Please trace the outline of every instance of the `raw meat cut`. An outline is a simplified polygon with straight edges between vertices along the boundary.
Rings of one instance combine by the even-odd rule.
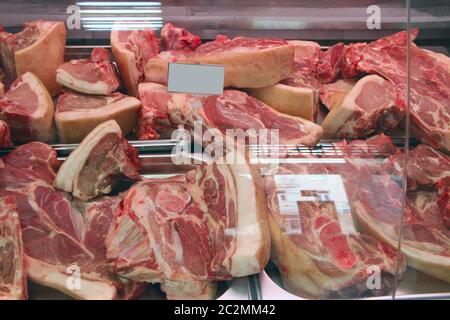
[[[1,68],[0,69],[0,98],[2,98],[5,94],[6,90],[5,85],[4,83],[5,79],[6,76]]]
[[[125,136],[136,128],[139,110],[141,109],[141,102],[136,98],[124,95],[118,92],[108,96],[103,96],[85,95],[71,92],[60,95],[56,106],[55,121],[58,132],[60,142],[65,143],[78,143],[90,132],[97,126],[102,123],[109,120],[115,120],[120,126]]]
[[[24,269],[24,262],[23,245],[19,218],[14,197],[9,196],[5,197],[0,197],[0,300],[10,300],[27,299],[27,284],[26,273]]]
[[[52,96],[60,92],[60,88],[56,80],[56,70],[60,65],[64,63],[64,55],[66,39],[66,29],[63,22],[38,20],[36,21],[25,23],[24,28],[20,33],[12,34],[0,30],[0,44],[1,66],[5,72],[7,77],[7,84],[12,83],[16,78],[21,76],[27,72],[31,72],[37,76],[43,83]]]
[[[11,137],[9,128],[6,122],[0,120],[0,148],[3,148],[11,146]]]
[[[159,47],[158,40],[153,29],[137,30],[121,30],[113,29],[110,36],[111,48],[119,69],[121,78],[129,94],[133,96],[137,96],[137,85],[144,80],[144,68],[148,60],[159,52]]]
[[[287,42],[294,47],[294,65],[292,74],[288,77],[277,84],[261,88],[246,89],[246,92],[265,103],[276,110],[294,116],[298,116],[314,122],[318,114],[319,91],[318,93],[319,82],[316,76],[316,69],[321,53],[321,49],[319,43],[308,41],[293,40]]]
[[[379,240],[388,243],[392,248],[397,248],[399,239],[400,223],[400,215],[404,215],[402,245],[401,250],[407,257],[408,265],[432,276],[445,281],[450,281],[450,234],[443,227],[442,223],[437,222],[442,215],[438,210],[436,202],[436,194],[422,193],[410,194],[403,207],[403,189],[396,181],[396,177],[389,168],[380,163],[373,165],[364,163],[353,157],[345,157],[345,162],[349,167],[337,163],[332,166],[341,167],[343,171],[339,171],[347,183],[347,195],[351,201],[352,212],[362,231],[373,236]],[[324,169],[316,172],[323,174]],[[397,150],[397,156],[403,156]],[[341,172],[346,172],[347,177]]]
[[[435,222],[429,218],[428,214],[423,212],[423,208],[419,208],[407,201],[405,206],[401,248],[402,252],[407,256],[407,261],[408,265],[414,268],[439,279],[450,282],[450,233],[441,226],[436,226]],[[364,231],[372,235],[380,240],[388,243],[395,248],[398,244],[398,239],[400,226],[397,222],[398,218],[398,213],[393,210],[387,210],[391,203],[398,201],[401,197],[402,192],[401,187],[391,181],[388,175],[380,176],[375,182],[373,191],[378,193],[383,199],[383,204],[379,203],[375,203],[367,196],[363,194],[357,206],[356,214],[359,224]],[[361,210],[368,203],[380,206],[380,209],[373,211],[365,211]],[[390,190],[388,194],[383,190]]]
[[[412,131],[417,138],[434,147],[450,151],[450,101],[449,97],[450,67],[450,59],[444,55],[421,49],[413,43],[411,49],[411,98],[410,102],[411,124]],[[359,72],[379,74],[389,80],[398,89],[398,102],[402,108],[406,108],[407,86],[408,77],[406,65],[407,57],[407,32],[400,32],[380,39],[369,44],[357,44],[350,47],[346,52],[344,60],[345,70],[352,70],[344,75],[353,75]],[[413,42],[419,31],[414,28],[411,32],[411,39]]]
[[[283,40],[273,39],[258,39],[239,37],[231,39],[221,36],[212,41],[199,46],[194,52],[189,52],[175,51],[163,52],[159,55],[148,60],[144,70],[146,80],[163,84],[167,84],[167,75],[169,62],[173,62],[195,64],[216,64],[223,65],[225,69],[224,87],[253,88],[258,88],[272,85],[291,75],[293,68],[293,47]]]
[[[81,93],[101,95],[109,95],[117,90],[120,86],[120,82],[115,67],[110,60],[109,54],[106,49],[98,47],[98,48],[93,49],[90,59],[72,60],[61,65],[57,68],[56,78],[59,84]]]
[[[321,53],[317,67],[317,76],[318,80],[322,83],[330,83],[334,81],[338,76],[340,74],[342,61],[343,61],[344,53],[346,49],[344,43],[339,43],[332,46],[327,50]]]
[[[109,270],[104,254],[105,247],[99,247],[106,234],[120,199],[100,198],[94,203],[80,205],[72,204],[68,194],[56,190],[51,186],[58,164],[56,153],[50,146],[38,142],[22,145],[4,157],[4,167],[0,169],[0,197],[13,196],[16,200],[22,231],[26,268],[29,279],[37,283],[57,289],[73,297],[81,299],[100,299],[131,298],[143,291],[142,285],[120,279]]]
[[[154,83],[148,83],[139,85],[138,96],[142,104],[139,115],[137,129],[137,134],[140,140],[151,140],[160,138],[170,138],[170,134],[173,129],[173,126],[169,120],[168,108],[167,107],[170,100],[173,94],[168,92],[166,86]]]
[[[221,96],[205,96],[185,94],[172,94],[168,97],[163,95],[160,100],[154,102],[152,106],[143,105],[143,111],[148,111],[155,107],[158,120],[162,117],[169,120],[174,126],[185,125],[192,129],[196,120],[202,120],[202,125],[206,128],[216,128],[225,135],[227,129],[240,129],[244,130],[251,129],[278,129],[279,135],[279,143],[289,145],[303,144],[309,146],[315,145],[322,135],[321,127],[311,122],[300,118],[282,114],[243,92],[235,90],[225,90]],[[144,83],[139,86],[139,96],[143,103],[148,100],[146,96],[163,91],[163,87],[157,84],[149,83]],[[147,117],[148,127],[152,128],[153,119]],[[147,125],[140,121],[140,127]],[[155,135],[156,129],[151,134]]]
[[[337,105],[341,105],[343,101],[348,94],[357,82],[355,79],[340,79],[335,82],[321,85],[320,90],[320,100],[325,107],[330,110]]]
[[[356,210],[376,212],[388,209],[398,214],[397,218],[400,223],[401,202],[383,205],[385,194],[378,194],[364,188],[365,181],[372,183],[370,178],[373,174],[369,168],[364,166],[361,161],[349,162],[351,158],[341,157],[344,161],[326,162],[317,157],[309,156],[294,159],[289,163],[265,172],[266,195],[270,212],[269,221],[272,237],[272,258],[279,268],[284,285],[292,293],[316,298],[333,297],[355,297],[387,294],[393,286],[396,273],[397,252],[384,242],[358,232],[352,216]],[[376,272],[380,275],[379,286],[371,286],[370,276]],[[358,202],[361,194],[367,195],[370,199],[361,207]],[[402,255],[399,268],[400,274],[405,271],[405,260]],[[355,194],[361,188],[360,194]]]
[[[3,69],[0,68],[0,82],[4,82],[6,78],[6,76],[3,70]]]
[[[292,40],[287,42],[294,47],[294,66],[293,73],[287,78],[283,80],[278,84],[262,88],[246,89],[248,93],[267,104],[278,111],[303,118],[312,121],[317,120],[319,109],[319,89],[322,83],[327,83],[332,81],[338,76],[343,55],[344,45],[340,44],[333,46],[326,51],[321,51],[320,45],[316,42]]]
[[[387,157],[395,155],[400,155],[399,158],[404,157],[400,150],[394,144],[391,138],[383,134],[379,134],[364,140],[340,141],[334,142],[333,145],[337,152],[341,155],[352,158],[363,158],[367,159],[382,158],[383,160]],[[368,164],[368,159],[365,163]]]
[[[6,121],[11,131],[13,142],[18,143],[26,142],[35,140],[44,141],[51,141],[54,135],[53,124],[53,119],[54,109],[53,102],[49,93],[41,81],[31,72],[27,72],[20,77],[13,83],[5,96],[0,101],[0,118]]]
[[[407,177],[407,187],[409,191],[423,190],[433,194],[433,201],[427,201],[432,203],[433,207],[440,217],[444,225],[450,226],[450,203],[449,199],[450,187],[450,156],[440,152],[425,144],[420,144],[409,152],[406,171]],[[388,172],[395,174],[401,174],[403,166],[403,154],[399,153],[388,158],[385,165]],[[425,211],[420,209],[416,210],[419,215]],[[427,194],[427,192],[419,192],[419,194]]]
[[[415,191],[417,192],[412,192],[407,195],[408,196],[407,200],[409,205],[414,208],[414,212],[429,226],[434,228],[439,229],[445,228],[444,217],[438,204],[438,196],[437,192],[423,191]]]
[[[373,236],[379,240],[387,243],[394,248],[398,246],[400,223],[400,215],[404,215],[402,245],[402,251],[407,257],[408,265],[434,277],[449,282],[450,268],[450,234],[444,227],[441,221],[445,222],[445,217],[436,200],[436,191],[410,193],[403,206],[403,188],[397,181],[402,171],[393,171],[389,166],[389,161],[382,163],[361,162],[357,157],[349,156],[344,152],[345,162],[348,168],[339,163],[326,166],[342,167],[340,173],[347,183],[348,188],[347,195],[351,201],[352,212],[362,231]],[[437,158],[426,161],[424,155],[428,155],[420,149],[411,151],[412,156],[411,163],[418,163],[416,157],[422,155],[422,164],[430,165],[430,172],[438,172],[444,168],[439,168]],[[393,154],[395,159],[400,159],[404,155],[392,145],[386,151]],[[371,144],[382,145],[383,135],[366,140],[371,140]],[[355,141],[350,143],[355,149],[362,146],[360,142]],[[447,179],[443,177],[437,185],[448,183]],[[323,174],[324,170],[320,169],[317,173]]]
[[[302,87],[316,89],[319,87],[320,83],[317,77],[317,66],[319,63],[321,55],[322,55],[320,46],[318,43],[309,41],[301,41],[295,40],[287,42],[294,47],[294,66],[293,73],[287,78],[280,82],[294,87]]]
[[[280,112],[305,119],[310,121],[314,121],[317,114],[318,101],[317,97],[317,93],[315,89],[304,87],[295,87],[280,83],[270,86],[262,88],[246,89],[245,91],[252,96]]]
[[[36,179],[44,181],[47,184],[52,184],[60,164],[56,157],[56,152],[48,145],[38,142],[31,142],[23,146],[17,148],[2,159],[4,163],[7,167],[12,167],[22,172],[20,173],[30,179]],[[16,185],[11,182],[12,189]]]
[[[263,191],[256,172],[248,164],[236,165],[224,165],[213,163],[206,165],[202,165],[186,174],[163,179],[148,179],[134,185],[124,197],[122,211],[117,215],[106,239],[107,255],[115,270],[121,276],[138,281],[163,282],[162,288],[171,298],[212,298],[212,289],[210,281],[230,279],[256,273],[262,270],[269,258],[270,240],[266,223],[266,211]]]
[[[441,182],[438,186],[439,187],[438,192],[438,200],[437,202],[439,207],[441,211],[442,217],[444,224],[448,228],[450,228],[450,186],[445,184]]]
[[[376,75],[369,75],[359,80],[343,100],[342,104],[334,106],[330,111],[322,123],[325,136],[332,138],[357,138],[365,136],[377,131],[383,132],[395,128],[404,117],[404,110],[396,105],[396,97],[395,88],[386,80]]]
[[[197,36],[191,33],[183,28],[177,27],[170,23],[166,23],[161,30],[160,37],[161,44],[164,50],[172,50],[193,51],[202,44],[201,39]]]
[[[436,190],[439,183],[442,180],[441,184],[450,186],[450,157],[424,144],[420,144],[411,151],[409,152],[406,171],[407,175],[407,184],[408,190]],[[388,171],[397,174],[401,174],[403,167],[403,154],[397,154],[387,159],[386,167]]]
[[[140,176],[138,171],[140,167],[137,150],[129,144],[123,136],[119,126],[114,120],[110,120],[99,125],[86,136],[78,147],[73,151],[62,165],[55,179],[54,186],[58,189],[69,192],[76,198],[86,201],[102,194],[109,194],[119,179],[125,177],[135,180],[139,180]]]

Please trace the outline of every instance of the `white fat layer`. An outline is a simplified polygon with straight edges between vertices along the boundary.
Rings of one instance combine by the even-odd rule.
[[[232,257],[231,274],[235,277],[239,277],[259,272],[263,266],[261,266],[256,255],[260,252],[264,244],[258,210],[258,206],[256,194],[256,184],[251,177],[249,168],[247,164],[243,165],[230,165],[229,167],[233,174],[237,188],[237,197],[235,200],[237,204],[237,218],[238,224],[237,228],[236,251]]]
[[[110,91],[107,83],[99,81],[95,83],[88,82],[77,79],[73,77],[66,71],[61,69],[57,69],[57,73],[56,78],[58,83],[64,86],[74,90],[80,92],[88,94],[107,95]]]
[[[111,133],[122,135],[121,129],[115,120],[109,120],[99,125],[86,136],[81,143],[69,156],[65,162],[64,162],[59,170],[54,182],[54,186],[57,188],[67,192],[79,192],[76,188],[78,181],[78,176],[86,161],[91,151],[97,144],[101,140],[104,135]]]

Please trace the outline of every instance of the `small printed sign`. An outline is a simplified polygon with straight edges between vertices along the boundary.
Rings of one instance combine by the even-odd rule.
[[[168,74],[168,92],[191,93],[196,94],[219,95],[223,94],[224,76],[224,66],[220,65],[188,64],[182,63],[169,63]]]

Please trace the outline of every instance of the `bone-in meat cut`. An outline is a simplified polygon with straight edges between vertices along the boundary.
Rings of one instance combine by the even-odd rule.
[[[20,226],[20,222],[14,197],[8,196],[4,197],[0,195],[0,300],[15,300],[27,298],[27,281],[24,263],[24,258],[22,238],[22,234]]]
[[[327,51],[322,51],[319,44],[315,42],[309,41],[292,40],[287,42],[294,47],[294,67],[291,75],[277,84],[262,88],[247,89],[246,91],[255,97],[264,102],[278,111],[303,118],[312,121],[316,121],[319,111],[319,89],[321,84],[331,82],[339,75],[343,49],[345,48],[343,44],[338,44],[329,48]]]
[[[159,43],[155,31],[151,29],[137,30],[122,30],[114,29],[111,33],[110,38],[111,48],[120,71],[120,76],[129,94],[133,96],[137,96],[137,85],[144,80],[144,68],[148,60],[159,52]]]
[[[71,203],[69,194],[54,189],[52,185],[59,163],[56,157],[56,153],[50,146],[37,142],[21,145],[3,158],[4,167],[0,168],[0,197],[13,196],[15,199],[22,229],[22,235],[24,246],[26,271],[29,279],[36,283],[57,289],[75,298],[82,299],[118,299],[131,298],[142,292],[143,286],[117,277],[109,268],[104,253],[106,249],[101,245],[120,200],[112,198],[100,198],[94,203],[79,205]]]
[[[109,54],[107,50],[101,47],[93,49],[90,59],[71,60],[58,67],[56,77],[58,83],[66,87],[81,93],[101,95],[109,95],[117,90],[120,86],[120,82],[115,67],[110,60]]]
[[[139,97],[144,103],[140,117],[139,133],[146,134],[147,130],[152,130],[148,135],[157,137],[159,127],[165,128],[164,124],[169,120],[173,126],[184,125],[191,129],[199,119],[204,128],[215,128],[225,135],[227,129],[240,129],[244,130],[251,129],[255,130],[262,129],[278,129],[280,143],[290,145],[304,144],[310,146],[315,145],[322,135],[322,129],[318,125],[306,120],[281,113],[271,108],[262,102],[238,90],[225,90],[221,96],[205,96],[185,94],[177,94],[167,93],[167,89],[162,85],[151,83],[144,83],[139,86]],[[160,99],[148,98],[156,95],[160,95]],[[151,105],[147,105],[145,101],[152,101]]]
[[[369,166],[368,160],[399,152],[388,136],[379,135],[365,141],[361,140],[334,143],[336,154],[326,152],[321,155],[299,155],[290,162],[264,172],[267,201],[270,210],[269,221],[272,237],[272,259],[278,266],[285,286],[290,291],[299,295],[317,298],[332,297],[365,296],[385,294],[393,287],[396,270],[397,253],[389,242],[377,240],[361,231],[354,220],[358,211],[370,214],[382,214],[386,211],[392,214],[391,223],[399,225],[402,212],[401,189],[388,175],[386,180],[380,173],[383,167],[381,161]],[[378,288],[368,286],[368,277],[373,273],[372,268],[379,270],[381,283]],[[401,254],[398,269],[401,275],[405,270],[405,257]],[[337,159],[336,157],[345,161],[327,161],[327,158]],[[378,178],[384,179],[385,184],[379,185]]]
[[[317,298],[332,297],[365,296],[385,294],[393,287],[396,270],[397,252],[385,242],[359,232],[351,215],[357,210],[375,212],[384,211],[383,205],[373,207],[371,202],[365,202],[362,206],[357,202],[359,198],[353,194],[360,188],[361,176],[366,180],[372,176],[372,172],[369,168],[352,166],[347,162],[328,163],[315,157],[311,156],[298,159],[300,163],[283,164],[279,167],[265,171],[266,194],[269,208],[269,225],[271,230],[273,251],[272,255],[274,262],[278,265],[285,287],[294,294]],[[380,273],[380,286],[376,289],[369,289],[368,280],[374,266]],[[379,202],[385,198],[370,190],[363,190],[362,194],[369,196],[372,201]],[[401,201],[394,203],[389,203],[387,210],[397,211],[397,218],[400,223]],[[401,256],[399,270],[405,272],[405,259]]]
[[[172,51],[166,51],[148,60],[144,71],[146,80],[163,84],[167,84],[167,75],[169,62],[173,62],[195,64],[216,64],[223,65],[225,69],[224,87],[232,86],[242,88],[258,88],[273,85],[285,78],[289,77],[293,70],[293,46],[288,44],[285,40],[271,39],[259,39],[240,37],[229,39],[223,36],[218,36],[215,40],[204,44],[198,47],[194,52]]]
[[[53,121],[54,107],[53,102],[49,93],[42,82],[31,72],[27,72],[20,77],[13,83],[5,96],[0,101],[0,118],[6,121],[10,129],[13,142],[20,143],[38,140],[47,142],[52,140],[54,134]]]
[[[369,75],[359,80],[352,88],[343,100],[341,104],[335,104],[323,121],[322,126],[324,131],[324,135],[330,138],[357,138],[365,136],[377,131],[382,132],[395,128],[404,117],[404,110],[396,105],[396,95],[395,88],[386,80],[376,75]]]
[[[411,98],[410,102],[411,128],[416,138],[436,148],[450,151],[450,101],[449,97],[450,67],[450,58],[441,54],[422,49],[413,43],[411,47],[411,75],[407,74],[407,33],[403,31],[380,39],[368,44],[360,43],[351,45],[346,51],[343,64],[344,76],[353,76],[359,73],[366,73],[377,74],[387,79],[397,88],[398,94],[397,104],[405,110],[406,106],[408,75],[411,81]],[[414,28],[411,32],[411,39],[413,42],[419,31]]]
[[[160,41],[162,46],[164,50],[172,50],[193,51],[202,44],[201,39],[196,35],[183,28],[178,27],[170,23],[166,23],[161,30],[161,37]]]
[[[0,53],[1,57],[0,62],[2,69],[5,71],[8,85],[27,72],[31,72],[37,76],[43,83],[52,96],[60,92],[60,87],[56,81],[56,70],[60,65],[64,63],[64,55],[66,40],[66,30],[64,22],[39,20],[31,22],[25,23],[24,28],[20,33],[12,34],[0,30]]]
[[[117,214],[106,240],[107,256],[118,275],[138,281],[162,282],[162,288],[170,298],[213,298],[213,292],[210,281],[224,280],[256,273],[264,267],[269,257],[270,240],[266,222],[266,211],[263,191],[255,171],[246,164],[230,165],[212,163],[206,165],[202,165],[186,174],[163,179],[147,179],[134,185],[125,195],[121,213]]]
[[[73,151],[62,165],[55,179],[54,186],[58,189],[69,192],[75,197],[81,200],[88,200],[100,195],[110,193],[119,179],[126,177],[135,180],[141,179],[138,170],[140,167],[137,150],[129,144],[122,134],[120,127],[114,120],[110,120],[101,124],[86,136],[78,147]]]
[[[357,81],[351,78],[349,79],[340,79],[335,82],[330,83],[321,85],[320,90],[320,100],[325,107],[330,110],[337,105],[341,105],[343,101],[348,94],[355,85]]]
[[[420,144],[409,152],[406,171],[407,175],[407,182],[408,190],[437,190],[439,184],[450,186],[450,158],[449,156],[430,147],[424,144]],[[386,168],[391,172],[397,174],[401,174],[403,167],[403,154],[397,154],[387,159]]]
[[[68,92],[59,96],[56,106],[55,115],[55,123],[58,130],[58,134],[60,142],[65,143],[78,143],[97,126],[106,121],[111,120],[115,120],[121,128],[124,135],[128,134],[134,130],[136,126],[139,112],[141,107],[141,103],[138,99],[116,92],[109,96],[86,95],[72,92]]]

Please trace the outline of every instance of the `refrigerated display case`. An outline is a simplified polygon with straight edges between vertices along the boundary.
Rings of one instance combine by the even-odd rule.
[[[31,299],[112,298],[166,299],[189,298],[260,300],[345,299],[450,299],[449,185],[450,181],[450,89],[450,7],[446,1],[377,1],[247,1],[3,1],[0,5],[0,23],[8,33],[19,33],[26,21],[63,21],[67,35],[48,37],[49,31],[27,31],[15,36],[0,32],[1,64],[7,76],[0,77],[8,89],[0,102],[0,117],[10,128],[13,143],[0,149],[0,227],[7,231],[0,234],[13,249],[8,266],[18,271],[0,284],[12,296]],[[34,111],[30,96],[23,98],[15,79],[30,70],[42,81],[25,80],[37,96],[53,95],[45,107],[52,112],[46,130]],[[93,229],[98,218],[87,207],[110,197],[119,197],[101,229]],[[83,134],[113,118],[119,124],[130,146],[124,147],[122,135],[107,147],[102,139],[118,132],[110,126],[96,136]],[[110,61],[122,84],[104,96],[91,94],[112,79],[100,72]],[[67,163],[60,168],[49,157],[40,159],[26,143],[41,140],[55,150],[58,161]],[[133,156],[139,157],[140,182],[132,182],[124,161],[134,164]],[[95,193],[90,199],[79,196],[88,183],[97,183]],[[44,41],[44,50],[28,50],[29,60],[20,60],[20,53]],[[122,102],[124,95],[141,105],[138,111]],[[36,191],[39,186],[47,189],[47,197],[38,203]],[[44,164],[51,167],[49,176],[35,173]],[[50,66],[58,59],[71,62],[68,67]],[[57,42],[66,40],[65,51],[58,54]],[[90,232],[98,233],[97,242],[89,243]],[[24,289],[22,272],[28,274],[28,288]],[[18,227],[22,233],[23,250],[17,236]],[[176,29],[160,30],[170,22]],[[64,84],[62,94],[53,84]],[[44,139],[40,129],[53,135]],[[220,93],[204,95],[212,88]],[[11,222],[16,214],[21,224]],[[72,66],[89,65],[83,70]],[[106,167],[113,160],[116,168]]]

